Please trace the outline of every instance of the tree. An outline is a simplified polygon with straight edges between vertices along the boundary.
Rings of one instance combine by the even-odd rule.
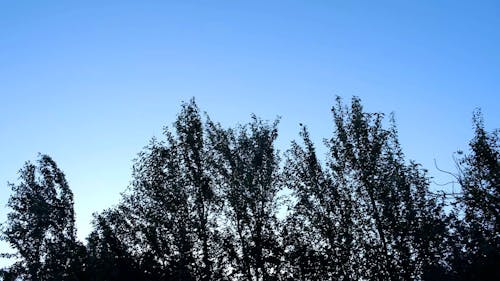
[[[41,155],[36,164],[27,162],[20,172],[19,183],[9,185],[13,192],[8,204],[11,209],[1,235],[16,251],[17,262],[11,267],[0,271],[0,280],[87,280],[98,281],[131,280],[160,281],[174,280],[199,281],[222,280],[270,281],[311,280],[497,280],[498,276],[500,235],[499,229],[500,149],[499,131],[486,132],[479,112],[474,117],[475,135],[470,144],[471,151],[458,161],[458,181],[464,191],[447,211],[444,196],[429,191],[429,178],[421,165],[406,159],[400,144],[394,118],[386,127],[383,113],[365,113],[359,98],[353,98],[350,106],[345,106],[339,98],[332,109],[334,130],[332,137],[325,140],[328,155],[322,162],[305,126],[300,131],[301,142],[293,142],[283,163],[275,146],[278,133],[278,120],[271,123],[252,116],[252,122],[232,128],[224,128],[207,117],[203,118],[194,100],[184,103],[172,127],[165,127],[164,140],[152,139],[134,161],[131,183],[118,205],[94,216],[94,228],[88,237],[86,248],[76,240],[72,193],[63,173],[49,156]],[[288,194],[289,209],[284,214],[282,194]]]
[[[15,263],[13,267],[19,276],[26,280],[78,280],[82,278],[85,264],[81,262],[85,254],[83,246],[76,241],[76,234],[73,204],[73,196],[63,173],[48,155],[40,155],[37,165],[27,162],[20,172],[20,182],[16,184],[9,184],[13,192],[7,204],[12,210],[8,215],[8,220],[3,229],[3,239],[9,243],[12,248],[16,250],[19,261]]]
[[[192,267],[194,263],[192,231],[188,199],[189,195],[182,174],[177,144],[172,135],[168,134],[167,143],[154,140],[140,153],[138,158],[134,163],[132,184],[116,211],[121,218],[114,227],[124,231],[117,234],[119,239],[129,248],[135,259],[141,261],[140,266],[149,276],[147,280],[195,280],[195,273]]]
[[[89,281],[117,281],[138,280],[145,279],[141,273],[138,265],[125,245],[118,239],[117,234],[120,230],[114,228],[121,226],[120,219],[117,212],[107,211],[102,214],[95,216],[94,223],[94,229],[89,236],[87,245],[88,251],[88,271]]]
[[[454,268],[458,278],[462,280],[498,280],[500,276],[498,269],[500,265],[500,228],[499,224],[500,204],[500,145],[499,130],[490,133],[485,130],[483,119],[479,110],[474,113],[473,119],[475,134],[469,145],[470,152],[458,161],[458,181],[462,189],[463,195],[457,198],[457,207],[454,212],[457,218],[454,226],[457,236],[455,251],[455,264]]]
[[[194,249],[198,254],[194,257],[197,261],[198,272],[198,276],[197,280],[203,281],[207,281],[221,278],[220,268],[217,268],[214,257],[218,251],[218,234],[216,228],[215,216],[217,213],[219,204],[215,189],[213,180],[210,174],[211,166],[210,150],[206,145],[206,139],[202,122],[198,107],[193,98],[189,103],[183,104],[181,112],[175,124],[178,146],[178,153],[181,157],[180,162],[180,166],[188,194],[193,232],[194,238]]]
[[[446,222],[442,212],[443,202],[438,202],[429,191],[429,182],[423,169],[412,161],[406,162],[397,137],[397,131],[393,120],[390,129],[383,128],[383,113],[364,113],[359,98],[353,98],[350,109],[343,107],[338,97],[336,106],[332,109],[335,126],[335,136],[329,141],[330,157],[329,165],[334,177],[337,181],[350,183],[354,209],[358,213],[354,216],[360,231],[352,231],[363,235],[355,238],[361,250],[366,277],[375,280],[401,280],[420,279],[428,275],[440,275],[433,271],[442,271],[439,266],[442,253],[442,242],[446,237]]]
[[[223,245],[226,250],[226,274],[233,280],[276,280],[278,276],[281,255],[279,251],[277,232],[277,194],[280,189],[279,172],[279,158],[274,146],[277,135],[277,121],[270,125],[260,120],[254,116],[252,122],[245,126],[241,126],[235,130],[231,129],[224,129],[218,124],[209,121],[207,130],[213,152],[213,163],[217,177],[217,182],[222,190],[222,196],[224,203],[224,210],[223,217],[220,221],[224,230]]]
[[[221,280],[221,270],[216,259],[219,248],[217,244],[217,234],[215,223],[218,202],[209,167],[209,153],[206,147],[202,121],[195,100],[182,104],[182,109],[174,125],[175,133],[171,133],[168,128],[165,128],[166,141],[153,140],[140,154],[134,165],[132,186],[117,209],[123,218],[120,229],[128,229],[125,233],[117,235],[140,261],[141,268],[150,273],[150,280]]]
[[[354,229],[353,214],[350,190],[346,182],[341,183],[334,180],[329,170],[324,168],[317,157],[315,147],[310,138],[306,127],[302,127],[300,135],[303,139],[304,147],[293,141],[284,170],[284,175],[286,186],[291,189],[294,203],[291,214],[287,218],[283,235],[285,241],[286,252],[285,256],[289,264],[288,277],[294,280],[355,280],[356,274],[355,244],[353,244]]]
[[[296,204],[289,220],[295,233],[304,233],[303,237],[287,236],[296,240],[290,245],[298,259],[292,262],[299,276],[304,280],[323,278],[330,280],[408,280],[431,279],[445,272],[440,259],[443,253],[442,240],[446,238],[446,220],[442,212],[443,203],[436,200],[429,191],[428,180],[420,166],[412,162],[407,163],[398,141],[394,122],[388,130],[383,127],[383,113],[365,113],[358,98],[353,98],[350,108],[344,107],[339,97],[333,111],[335,130],[333,137],[326,142],[330,153],[324,169],[317,159],[314,147],[305,128],[301,133],[305,148],[293,143],[287,167],[288,172],[287,179],[296,199]],[[299,257],[302,251],[308,258]]]

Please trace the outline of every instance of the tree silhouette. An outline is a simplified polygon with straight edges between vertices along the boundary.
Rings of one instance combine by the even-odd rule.
[[[340,97],[332,107],[334,134],[324,141],[327,149],[326,159],[321,160],[306,127],[301,125],[300,141],[293,141],[283,162],[276,148],[278,120],[271,123],[252,116],[250,123],[227,128],[201,115],[194,99],[183,104],[173,126],[164,128],[164,140],[152,139],[134,160],[131,184],[116,206],[94,215],[93,227],[85,246],[76,240],[72,193],[63,173],[49,156],[41,155],[35,164],[27,162],[21,170],[18,184],[9,184],[13,192],[8,202],[8,220],[2,227],[2,237],[17,253],[0,255],[17,259],[11,267],[0,270],[0,280],[59,281],[119,281],[135,280],[156,281],[179,280],[185,281],[238,280],[256,281],[335,280],[498,280],[500,263],[499,195],[500,183],[500,131],[486,132],[479,111],[474,114],[475,137],[470,141],[470,151],[457,161],[457,180],[463,191],[454,201],[446,200],[444,194],[430,192],[429,177],[420,165],[406,158],[400,145],[394,119],[387,121],[383,113],[366,113],[359,98],[354,97],[349,105],[343,105]]]
[[[276,200],[279,189],[279,159],[274,145],[277,135],[277,121],[270,125],[260,120],[254,116],[252,122],[235,130],[231,129],[224,129],[218,124],[211,122],[208,126],[208,133],[214,153],[214,163],[224,199],[224,209],[222,225],[224,232],[224,246],[228,258],[226,267],[227,275],[233,280],[277,280],[279,270],[280,258],[277,235],[277,220],[276,216],[277,206]]]
[[[474,123],[475,135],[470,144],[470,153],[462,158],[458,163],[459,174],[458,181],[464,194],[458,198],[457,207],[454,214],[459,218],[455,221],[456,236],[454,268],[459,280],[498,280],[500,276],[499,270],[500,266],[500,228],[499,224],[500,204],[500,146],[499,131],[488,133],[484,128],[484,124],[480,111],[476,111],[473,118]]]
[[[213,226],[215,225],[215,214],[218,208],[217,201],[212,178],[210,175],[210,153],[205,144],[206,140],[203,126],[198,107],[193,98],[189,103],[183,104],[181,112],[175,124],[176,131],[178,139],[178,152],[181,157],[180,163],[183,174],[185,187],[188,191],[189,205],[194,237],[194,251],[198,253],[194,256],[197,262],[197,280],[204,281],[213,280],[215,276],[221,275],[215,267],[219,266],[213,261],[213,257],[218,251],[216,243],[217,235],[216,230]]]
[[[122,224],[116,222],[118,213],[114,212],[108,211],[96,216],[94,222],[94,229],[88,238],[87,249],[88,247],[88,281],[116,281],[139,280],[143,277],[136,262],[130,254],[127,248],[117,237],[116,232],[120,231],[112,228]]]
[[[286,258],[290,267],[287,271],[290,279],[305,280],[331,279],[338,280],[354,280],[356,276],[355,264],[359,263],[354,255],[355,247],[353,236],[354,225],[351,195],[347,185],[336,182],[328,169],[323,168],[316,155],[316,151],[307,130],[304,126],[300,134],[303,140],[304,148],[294,141],[285,167],[285,181],[287,185],[293,192],[295,203],[285,225],[283,236],[286,242]]]
[[[8,221],[4,226],[3,237],[17,252],[18,260],[13,267],[16,275],[27,280],[79,280],[82,276],[85,265],[82,261],[82,256],[85,252],[83,246],[76,241],[74,212],[73,207],[73,195],[63,173],[48,155],[40,155],[37,165],[27,162],[20,172],[20,182],[16,184],[9,184],[13,192],[7,204],[12,210],[8,215]]]
[[[175,134],[165,128],[166,141],[153,140],[140,154],[134,165],[132,186],[117,210],[123,218],[121,228],[128,230],[118,237],[132,250],[132,254],[142,261],[141,266],[145,272],[150,272],[150,280],[219,280],[221,275],[216,258],[219,248],[216,244],[217,234],[215,223],[217,207],[217,200],[209,170],[209,154],[205,145],[203,126],[199,111],[194,100],[182,105],[182,110],[174,124]]]
[[[397,137],[397,131],[394,124],[388,129],[382,128],[383,115],[379,113],[364,113],[359,98],[353,98],[350,109],[343,108],[338,97],[337,105],[333,109],[335,128],[335,135],[330,141],[330,165],[335,177],[350,182],[354,201],[354,208],[357,212],[356,219],[363,235],[358,239],[364,261],[365,277],[374,280],[404,280],[417,279],[439,264],[439,258],[443,255],[440,246],[446,234],[446,227],[440,204],[434,200],[429,191],[429,182],[420,166],[410,161],[407,165]]]
[[[301,132],[305,148],[293,143],[287,167],[288,182],[296,197],[294,211],[289,219],[291,247],[297,276],[304,280],[321,278],[336,280],[401,280],[430,279],[445,273],[440,258],[445,249],[441,244],[447,233],[446,220],[442,211],[443,205],[435,199],[429,191],[428,180],[420,166],[412,162],[406,163],[397,138],[397,131],[393,124],[388,130],[382,127],[383,115],[378,113],[364,113],[359,98],[353,98],[350,108],[344,107],[339,97],[333,110],[335,130],[334,135],[328,142],[329,156],[326,169],[322,167],[316,156],[314,147],[305,128]]]

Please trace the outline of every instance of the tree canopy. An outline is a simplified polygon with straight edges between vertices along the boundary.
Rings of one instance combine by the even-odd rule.
[[[272,122],[253,116],[247,124],[226,128],[202,113],[193,99],[183,104],[172,126],[166,126],[161,139],[153,138],[134,159],[131,183],[115,206],[94,215],[93,229],[84,244],[76,239],[75,218],[72,193],[64,174],[48,155],[40,155],[36,163],[27,162],[20,171],[18,182],[9,184],[12,193],[7,206],[10,210],[7,221],[2,225],[2,237],[15,251],[13,265],[0,271],[0,280],[84,280],[101,281],[124,280],[188,280],[199,281],[222,280],[272,281],[305,280],[499,280],[500,227],[498,223],[500,204],[500,141],[498,129],[488,133],[479,110],[473,115],[474,135],[467,151],[457,159],[456,179],[462,189],[457,195],[431,192],[430,177],[422,166],[406,157],[400,144],[394,118],[388,118],[382,113],[365,113],[360,99],[355,97],[346,106],[339,97],[332,108],[332,135],[324,140],[327,154],[321,158],[306,126],[300,126],[299,141],[293,141],[286,153],[279,153],[276,147],[279,119]]]

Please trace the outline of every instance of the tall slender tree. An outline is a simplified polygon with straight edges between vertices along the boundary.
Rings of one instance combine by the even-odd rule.
[[[22,279],[35,281],[44,280],[79,280],[83,277],[85,252],[83,246],[76,241],[75,220],[73,206],[73,195],[63,173],[48,155],[40,155],[37,165],[27,162],[20,172],[20,182],[16,184],[10,184],[13,192],[8,202],[11,211],[8,215],[8,220],[3,230],[3,239],[9,243],[17,252],[18,261],[13,267]]]
[[[383,128],[383,113],[365,113],[358,98],[353,98],[350,108],[343,107],[338,97],[337,104],[332,110],[334,116],[335,134],[329,143],[331,157],[329,162],[334,178],[341,181],[351,182],[354,208],[358,213],[355,217],[361,234],[357,239],[364,260],[365,277],[374,280],[401,280],[420,279],[431,271],[437,271],[432,267],[439,264],[442,255],[441,242],[446,236],[446,225],[442,211],[442,202],[437,202],[429,191],[429,182],[420,166],[412,162],[407,163],[399,143],[394,121],[389,129]]]
[[[270,125],[260,120],[254,116],[252,122],[235,130],[231,129],[223,129],[219,124],[209,123],[208,133],[214,152],[214,163],[219,183],[223,191],[224,207],[224,220],[222,226],[225,230],[224,245],[226,253],[229,258],[226,266],[227,274],[232,280],[274,280],[278,278],[280,258],[277,235],[277,194],[280,189],[279,174],[279,159],[274,145],[277,135],[277,121]]]
[[[470,152],[458,161],[458,181],[462,189],[463,194],[457,198],[457,207],[455,211],[456,220],[454,225],[456,237],[454,267],[457,279],[464,280],[498,280],[500,276],[499,270],[500,264],[500,227],[499,223],[500,207],[500,142],[499,131],[487,132],[484,127],[483,118],[479,110],[474,113],[473,121],[475,132],[474,138],[470,142]]]
[[[327,280],[416,280],[430,278],[444,272],[440,258],[443,252],[441,242],[446,236],[446,223],[442,211],[442,202],[437,201],[429,191],[428,180],[419,165],[405,160],[397,138],[397,132],[393,124],[388,130],[383,127],[383,115],[378,113],[365,113],[358,98],[353,98],[350,108],[344,107],[339,98],[333,110],[335,130],[334,136],[326,142],[330,152],[324,169],[317,159],[314,147],[305,128],[302,132],[305,148],[292,144],[291,156],[287,165],[289,184],[296,198],[296,204],[289,221],[299,223],[294,225],[297,233],[301,228],[304,235],[298,245],[292,244],[292,249],[301,249],[300,243],[307,243],[302,246],[309,259],[300,258],[294,263],[303,281],[318,278],[318,274]]]
[[[132,185],[115,211],[119,213],[122,219],[117,222],[124,231],[117,234],[119,238],[129,248],[137,260],[141,260],[141,267],[149,276],[148,280],[170,280],[174,279],[194,280],[195,276],[192,267],[194,261],[191,219],[188,201],[188,194],[180,166],[177,145],[172,135],[167,133],[167,142],[152,141],[140,154],[134,165]]]
[[[183,104],[182,109],[175,123],[177,138],[180,166],[188,194],[190,213],[190,218],[192,222],[194,241],[193,247],[196,253],[197,267],[197,280],[204,281],[212,280],[216,277],[221,277],[218,270],[213,257],[218,251],[216,243],[217,235],[215,224],[215,215],[218,209],[218,202],[214,188],[214,183],[210,173],[211,155],[207,146],[203,125],[199,110],[193,98],[189,103]]]
[[[218,201],[210,172],[209,161],[210,154],[206,147],[202,119],[195,101],[191,101],[182,105],[182,109],[174,125],[175,132],[171,133],[169,129],[165,128],[166,141],[153,140],[140,154],[134,165],[132,185],[118,209],[124,218],[125,229],[129,229],[129,233],[133,233],[132,237],[127,237],[128,233],[124,233],[122,238],[130,248],[135,248],[134,253],[145,262],[141,264],[154,280],[221,280],[221,270],[215,257],[220,250],[216,244],[217,236],[215,224]]]
[[[290,267],[287,271],[288,278],[298,280],[356,280],[356,268],[357,260],[354,254],[356,250],[353,241],[354,221],[350,190],[347,182],[335,181],[330,171],[322,165],[317,157],[315,147],[309,136],[308,130],[304,126],[300,134],[303,140],[304,147],[293,141],[285,167],[285,184],[292,190],[295,203],[285,225],[283,236],[285,240],[286,251],[285,255]]]

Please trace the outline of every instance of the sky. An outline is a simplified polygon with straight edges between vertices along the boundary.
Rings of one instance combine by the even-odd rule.
[[[182,102],[195,97],[199,107],[217,121],[229,127],[249,120],[252,113],[270,121],[281,115],[277,146],[282,152],[287,150],[291,140],[298,139],[299,123],[307,124],[313,139],[319,147],[323,138],[331,137],[333,130],[331,107],[337,94],[348,104],[352,96],[359,96],[367,112],[395,113],[402,146],[407,157],[423,164],[438,183],[451,180],[434,168],[434,158],[441,168],[454,171],[452,154],[459,149],[466,150],[473,133],[471,118],[474,108],[481,107],[487,130],[500,127],[500,50],[500,1],[295,1],[202,1],[46,1],[0,0],[0,205],[6,205],[10,192],[7,182],[17,183],[19,170],[27,160],[36,160],[38,152],[50,155],[64,172],[74,193],[78,237],[83,241],[91,229],[92,214],[115,205],[130,182],[132,161],[153,136],[161,138],[164,126],[172,125]],[[0,222],[5,220],[8,208],[0,207]]]

